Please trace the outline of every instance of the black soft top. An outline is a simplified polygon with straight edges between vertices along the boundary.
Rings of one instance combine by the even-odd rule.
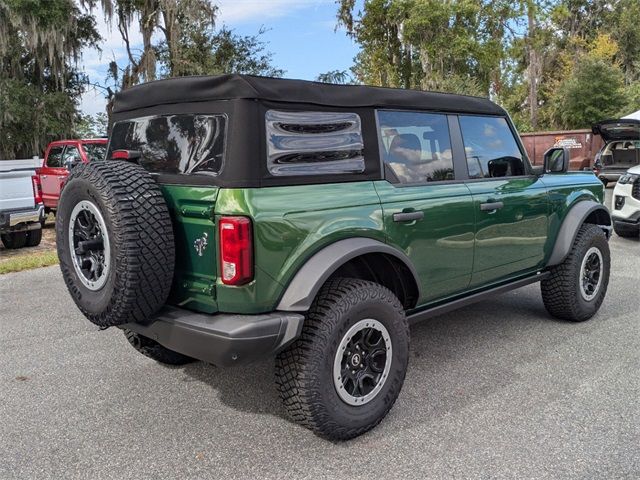
[[[389,107],[403,109],[430,110],[495,115],[507,115],[503,109],[488,99],[479,97],[413,90],[354,85],[337,85],[300,80],[284,79],[235,74],[215,76],[191,76],[155,81],[135,86],[117,94],[114,105],[114,113],[126,112],[148,107],[191,102],[243,99],[251,99],[291,103],[319,105],[330,107]]]

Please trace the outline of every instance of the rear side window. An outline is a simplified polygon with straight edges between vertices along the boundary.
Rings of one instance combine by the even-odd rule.
[[[66,167],[70,169],[72,165],[82,161],[81,156],[79,151],[76,146],[67,146],[64,152],[62,160],[62,164]]]
[[[47,166],[56,168],[57,167],[62,167],[62,155],[63,147],[52,147],[49,152],[47,159]]]
[[[514,176],[526,175],[524,159],[512,132],[505,118],[501,117],[459,116],[459,120],[462,133],[470,178],[488,178]]]
[[[118,122],[113,127],[107,159],[111,157],[113,150],[137,150],[141,152],[140,164],[147,170],[155,173],[176,174],[196,174],[217,175],[223,167],[227,118],[223,115],[207,115],[177,114],[162,116],[151,116]]]
[[[365,171],[363,151],[364,146],[363,141],[360,116],[354,113],[326,112],[299,112],[268,110],[266,114],[267,162],[269,171],[273,176],[316,175],[360,173]]]
[[[107,145],[102,143],[86,143],[82,145],[87,156],[89,161],[104,160],[106,155]]]
[[[455,180],[448,121],[446,115],[416,112],[388,111],[378,111],[378,119],[380,140],[383,157],[387,167],[391,169],[392,174],[387,176],[395,177],[402,184]]]

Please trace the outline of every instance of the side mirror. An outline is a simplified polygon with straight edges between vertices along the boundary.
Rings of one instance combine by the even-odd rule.
[[[550,148],[544,155],[544,173],[565,173],[569,169],[570,153],[569,149],[565,148]]]

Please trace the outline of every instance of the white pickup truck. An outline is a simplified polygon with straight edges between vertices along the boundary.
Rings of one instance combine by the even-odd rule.
[[[19,160],[0,160],[0,237],[4,246],[9,249],[21,248],[27,246],[35,246],[40,243],[42,235],[42,225],[45,217],[39,178],[34,170],[41,165],[41,160],[35,157],[33,159]]]

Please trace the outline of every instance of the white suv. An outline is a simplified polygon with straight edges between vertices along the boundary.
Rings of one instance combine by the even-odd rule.
[[[613,208],[612,212],[613,226],[616,233],[622,237],[638,237],[640,233],[640,165],[629,169],[625,174],[621,176],[617,183],[613,193]]]

